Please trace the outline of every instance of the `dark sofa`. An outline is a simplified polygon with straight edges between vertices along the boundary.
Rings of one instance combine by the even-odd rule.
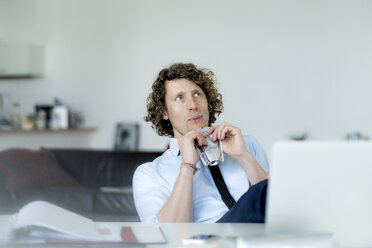
[[[136,168],[142,163],[154,160],[162,152],[121,152],[97,150],[53,149],[44,148],[36,151],[25,149],[9,149],[0,152],[0,214],[10,214],[15,213],[26,204],[35,200],[42,200],[50,202],[96,221],[140,221],[135,209],[131,187],[133,174]]]

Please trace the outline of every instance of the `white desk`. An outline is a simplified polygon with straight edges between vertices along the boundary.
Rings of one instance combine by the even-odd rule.
[[[265,234],[265,224],[221,223],[162,223],[158,224],[161,228],[163,233],[167,240],[167,244],[147,244],[146,248],[173,248],[182,247],[182,240],[196,234],[214,234],[219,236],[219,239],[209,244],[218,244],[222,248],[236,248],[237,236],[248,238],[250,245],[257,245],[253,247],[278,247],[279,243],[283,247],[333,247],[331,240],[329,236],[309,235],[302,236],[297,234],[288,236],[267,236]],[[76,245],[70,244],[33,244],[11,246],[4,243],[9,233],[9,222],[8,224],[9,215],[0,215],[0,247],[35,248],[83,248],[103,248],[107,247],[114,248],[119,247],[123,248],[130,247],[123,243],[117,244],[93,244],[95,245],[83,244]],[[153,224],[126,222],[119,222],[114,225],[137,227],[153,226]],[[249,247],[244,245],[241,247]],[[261,244],[263,240],[264,245]],[[257,241],[259,243],[253,243]]]
[[[222,248],[226,248],[235,247],[236,236],[260,236],[264,234],[264,224],[243,224],[221,223],[216,224],[214,223],[161,223],[159,224],[168,242],[165,244],[156,244],[148,245],[145,247],[154,248],[176,248],[182,246],[182,240],[196,234],[215,234],[221,236],[221,239],[215,241],[220,244]],[[0,236],[7,231],[7,221],[10,216],[0,215]],[[122,222],[122,226],[151,226],[152,224],[128,222]],[[58,245],[58,247],[71,247],[71,245]],[[40,245],[37,247],[49,247],[49,245]],[[90,247],[87,245],[82,245],[81,247]],[[105,245],[100,245],[99,247],[105,247]],[[107,247],[112,247],[112,245],[108,245]],[[26,245],[21,247],[27,247]],[[96,245],[91,247],[97,247]]]
[[[237,224],[229,223],[160,223],[159,225],[162,229],[168,241],[168,244],[158,245],[148,245],[148,247],[155,247],[159,248],[168,247],[176,248],[182,245],[182,240],[196,234],[215,234],[221,236],[221,238],[215,242],[221,244],[221,247],[235,247],[235,241],[237,236],[260,236],[264,234],[264,224],[245,224],[235,223]],[[130,223],[130,225],[149,225],[142,223]]]
[[[169,243],[158,245],[148,245],[145,247],[154,248],[162,248],[169,247],[176,248],[182,246],[182,240],[190,237],[196,234],[214,234],[220,236],[219,240],[213,241],[213,244],[218,244],[222,248],[235,248],[236,246],[238,237],[244,237],[245,241],[240,242],[245,244],[239,247],[298,247],[302,248],[315,247],[320,247],[324,248],[329,247],[334,247],[334,241],[332,235],[326,233],[292,234],[265,235],[265,224],[221,223],[161,223],[159,224]],[[123,223],[124,225],[137,226],[135,225],[145,226],[151,224],[137,223]],[[193,248],[199,246],[192,246]],[[245,243],[248,241],[249,244]]]
[[[147,244],[146,248],[176,248],[182,246],[182,240],[190,237],[196,234],[210,234],[219,235],[219,239],[209,244],[218,244],[222,248],[236,248],[237,236],[247,238],[240,242],[248,242],[255,247],[286,247],[333,247],[332,237],[328,235],[310,234],[305,235],[293,234],[289,236],[281,236],[265,235],[265,224],[219,223],[160,223],[159,225],[167,241],[167,244]],[[83,244],[76,245],[70,244],[30,244],[24,245],[10,246],[4,243],[10,232],[8,219],[10,215],[0,215],[0,247],[24,247],[28,248],[32,247],[43,248],[64,248],[71,247],[88,248],[107,247],[114,248],[119,247],[124,248],[129,246],[123,243],[115,244],[93,244],[95,245]],[[113,225],[136,227],[142,227],[153,226],[153,224],[126,222],[118,222]],[[241,247],[249,247],[245,245]],[[106,224],[111,222],[104,223]]]

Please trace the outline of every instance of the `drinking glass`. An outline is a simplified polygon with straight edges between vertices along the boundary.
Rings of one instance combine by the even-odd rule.
[[[221,140],[218,140],[215,142],[212,141],[212,136],[210,133],[206,139],[208,143],[208,146],[198,146],[196,143],[195,145],[200,155],[200,158],[202,162],[205,166],[214,166],[224,161],[223,149]],[[204,127],[196,130],[196,131],[200,131],[206,134],[208,134],[207,132],[209,128],[210,127]]]

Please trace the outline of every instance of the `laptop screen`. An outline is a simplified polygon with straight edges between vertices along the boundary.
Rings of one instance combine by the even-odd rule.
[[[324,141],[314,142],[292,142],[288,141],[275,143],[272,150],[272,164],[269,187],[266,220],[266,228],[269,233],[289,233],[294,232],[309,233],[329,232],[334,234],[338,244],[342,246],[372,246],[372,142]]]

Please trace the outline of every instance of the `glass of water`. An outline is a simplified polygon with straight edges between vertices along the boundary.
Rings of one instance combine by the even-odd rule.
[[[212,136],[211,134],[206,138],[209,146],[199,146],[195,144],[196,147],[200,155],[200,158],[202,162],[205,166],[214,166],[224,161],[223,149],[221,140],[218,140],[215,142],[212,141]],[[207,130],[208,131],[209,127],[204,127],[196,130],[196,131],[200,131],[206,134],[208,134]]]

